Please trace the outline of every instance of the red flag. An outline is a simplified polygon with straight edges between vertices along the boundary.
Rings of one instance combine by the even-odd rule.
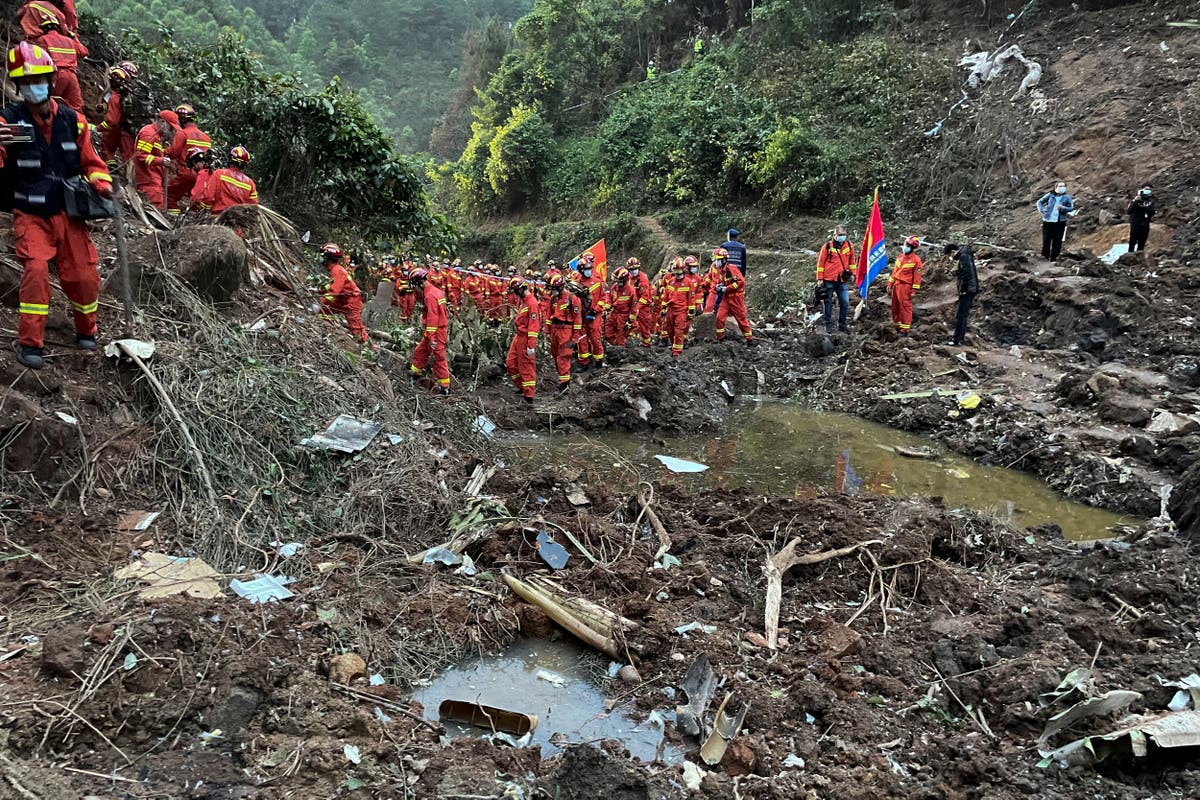
[[[884,229],[880,212],[878,187],[875,189],[873,206],[861,249],[860,248],[856,283],[862,297],[866,299],[869,285],[886,266],[887,260],[886,254]]]

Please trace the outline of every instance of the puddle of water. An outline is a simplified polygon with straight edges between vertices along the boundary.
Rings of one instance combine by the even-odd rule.
[[[723,488],[748,487],[759,493],[810,496],[818,488],[844,492],[928,497],[941,495],[949,507],[971,508],[1006,519],[1018,528],[1050,523],[1059,524],[1067,538],[1078,540],[1111,537],[1110,526],[1135,525],[1141,521],[1067,500],[1029,474],[1003,468],[982,466],[968,459],[947,454],[935,460],[910,459],[894,453],[895,446],[914,448],[933,446],[945,454],[945,449],[932,440],[846,415],[820,412],[793,404],[772,402],[739,409],[722,435],[667,437],[665,445],[654,444],[647,435],[608,433],[597,437],[557,436],[513,442],[531,453],[533,461],[552,460],[592,465],[609,463],[612,450],[635,464],[645,477],[670,475],[653,456],[661,454],[703,462],[711,469],[696,475],[671,475],[672,479],[700,487]]]
[[[415,689],[412,697],[424,705],[426,719],[437,720],[439,705],[446,699],[462,700],[538,716],[540,722],[531,735],[530,745],[541,745],[543,757],[559,752],[565,744],[613,739],[620,741],[637,761],[653,762],[664,731],[619,706],[609,713],[605,707],[606,697],[598,682],[606,672],[606,662],[571,641],[521,640],[499,654],[464,662],[438,675],[429,685]],[[443,721],[450,738],[490,735],[490,731],[473,726]],[[667,743],[663,759],[672,764],[682,759],[682,751]],[[540,671],[561,679],[561,686],[537,676]]]

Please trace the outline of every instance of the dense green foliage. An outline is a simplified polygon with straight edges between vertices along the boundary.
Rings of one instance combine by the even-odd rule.
[[[382,127],[390,132],[402,152],[424,151],[431,132],[460,83],[457,71],[464,36],[486,27],[491,18],[511,22],[529,8],[531,0],[457,0],[451,4],[437,0],[301,0],[295,3],[280,3],[276,0],[190,0],[184,4],[161,0],[80,0],[79,8],[103,18],[110,30],[131,29],[150,39],[165,29],[175,40],[212,47],[227,27],[245,35],[249,47],[261,55],[267,68],[283,73],[295,72],[313,84],[338,76],[344,85],[360,91],[365,105]],[[486,75],[477,78],[479,87],[486,85]]]
[[[473,216],[552,209],[558,213],[757,203],[775,212],[831,211],[865,196],[875,184],[891,184],[896,195],[904,195],[905,167],[892,156],[901,144],[907,152],[919,150],[925,100],[940,102],[961,80],[948,61],[913,51],[913,46],[888,34],[882,24],[892,12],[883,0],[760,0],[756,3],[678,3],[667,0],[536,0],[533,10],[514,26],[514,41],[473,108],[472,133],[458,160],[432,171],[440,201]],[[655,76],[647,78],[647,64],[655,60]]]
[[[200,124],[212,134],[218,147],[244,144],[253,155],[249,171],[257,180],[264,201],[322,237],[336,232],[397,242],[411,241],[416,247],[431,252],[449,250],[457,238],[444,217],[433,213],[416,166],[394,152],[388,136],[373,120],[356,94],[345,90],[336,79],[315,91],[297,77],[268,74],[238,34],[226,30],[212,44],[199,46],[164,36],[152,46],[128,31],[124,42],[107,42],[102,31],[87,26],[82,33],[98,56],[113,59],[119,53],[136,53],[143,75],[132,94],[141,96],[142,115],[148,118],[151,110],[190,101],[200,112]]]

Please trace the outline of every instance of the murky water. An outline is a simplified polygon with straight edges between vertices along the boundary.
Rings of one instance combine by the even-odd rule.
[[[647,721],[628,701],[608,711],[605,704],[608,696],[600,687],[608,662],[571,641],[525,640],[516,643],[502,653],[465,662],[442,672],[427,686],[414,689],[413,698],[424,705],[426,719],[438,720],[438,707],[445,699],[462,700],[538,716],[539,724],[531,734],[530,745],[541,745],[543,757],[557,752],[569,743],[596,742],[606,739],[620,740],[636,760],[652,762],[663,737],[663,728]],[[442,721],[451,737],[490,735],[489,731],[474,726]],[[671,744],[664,748],[663,759],[671,763],[683,757],[680,751]],[[613,681],[611,695],[618,698],[629,686]]]
[[[650,436],[622,433],[593,436],[553,436],[513,442],[532,451],[532,460],[539,461],[548,456],[563,462],[595,465],[615,462],[614,453],[633,464],[643,476],[672,475],[654,457],[660,454],[703,462],[711,469],[695,475],[673,475],[671,479],[702,487],[724,488],[749,487],[765,494],[812,495],[817,488],[844,492],[944,498],[946,505],[988,512],[1023,527],[1056,522],[1068,538],[1079,540],[1112,536],[1112,526],[1139,524],[1137,520],[1066,500],[1031,475],[1014,470],[982,466],[970,460],[949,454],[934,441],[846,415],[820,412],[789,403],[771,402],[740,408],[721,435],[669,437],[657,445]],[[910,459],[896,454],[894,447],[935,447],[944,454],[935,460]]]

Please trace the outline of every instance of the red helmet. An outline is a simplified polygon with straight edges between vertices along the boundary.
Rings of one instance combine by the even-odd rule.
[[[561,290],[565,285],[565,278],[560,274],[554,274],[549,276],[547,280],[548,286],[551,290]]]
[[[341,259],[344,254],[342,248],[336,243],[328,242],[321,247],[321,253],[325,258]]]
[[[195,119],[196,115],[196,111],[192,105],[186,103],[182,103],[175,107],[174,111],[180,120],[189,119]]]
[[[712,254],[712,258],[714,261],[719,260],[726,260],[729,258],[729,254],[727,250],[723,248],[716,248]]]
[[[42,29],[57,28],[60,26],[59,20],[54,16],[50,14],[46,14],[39,20],[39,25]]]
[[[672,271],[677,272],[683,271],[685,264],[685,262],[683,258],[677,256],[672,260],[671,267]]]
[[[595,258],[593,253],[587,252],[582,255],[582,260],[589,262],[594,262]]]
[[[525,279],[519,276],[514,276],[509,279],[507,283],[507,291],[514,293],[520,288],[524,288],[527,284]]]
[[[697,267],[699,262],[697,258],[689,255],[685,258],[683,263],[685,267],[691,268],[692,267]]]
[[[248,151],[245,147],[239,145],[232,148],[229,154],[229,159],[231,163],[249,164],[251,157]]]
[[[915,236],[910,236],[905,239],[904,244],[916,250],[921,244],[919,237]]]
[[[627,280],[630,276],[629,270],[624,267],[620,267],[615,271],[614,276],[615,280],[619,282]]]
[[[627,266],[629,269],[640,268],[640,261],[635,257],[630,257],[627,262]]]
[[[184,155],[184,164],[191,164],[194,159],[203,158],[207,152],[203,148],[193,146],[186,148]]]
[[[8,74],[10,78],[19,78],[52,75],[56,72],[56,67],[48,51],[29,42],[22,42],[8,51]]]
[[[425,268],[417,267],[411,270],[410,270],[408,275],[410,282],[420,282],[426,280],[428,276],[428,272]]]

